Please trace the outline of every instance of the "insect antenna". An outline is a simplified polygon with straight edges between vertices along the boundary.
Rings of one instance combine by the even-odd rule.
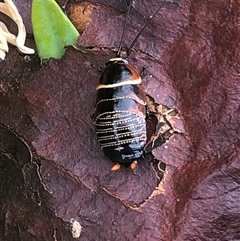
[[[125,17],[123,30],[121,38],[119,45],[118,50],[116,54],[116,57],[120,57],[120,53],[122,48],[123,40],[125,35],[126,29],[127,24],[130,12],[130,11],[132,4],[132,0],[129,0],[129,3]]]
[[[166,0],[164,0],[156,11],[153,15],[149,17],[148,21],[147,21],[139,32],[134,39],[131,44],[127,51],[126,58],[127,60],[129,57],[131,52],[139,37],[145,29],[147,26],[152,20],[159,11],[163,6]]]

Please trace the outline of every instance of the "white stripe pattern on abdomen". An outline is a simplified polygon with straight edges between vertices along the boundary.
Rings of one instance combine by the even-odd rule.
[[[100,144],[101,148],[120,146],[127,144],[142,142],[146,142],[146,125],[145,118],[141,117],[134,113],[127,111],[118,110],[114,111],[102,113],[96,118],[95,123],[98,140]]]

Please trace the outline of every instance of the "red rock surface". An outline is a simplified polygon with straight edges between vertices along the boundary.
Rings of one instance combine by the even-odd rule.
[[[1,211],[0,226],[0,241],[11,240],[99,240],[180,241],[205,240],[209,241],[240,240],[240,139],[240,112],[239,57],[240,45],[239,4],[237,0],[229,1],[176,1],[166,2],[156,17],[139,39],[130,58],[130,63],[140,71],[145,64],[148,72],[143,81],[146,93],[154,99],[155,103],[177,108],[181,118],[171,118],[174,128],[185,133],[173,135],[168,142],[152,151],[145,159],[140,160],[135,174],[131,169],[123,168],[116,172],[110,170],[112,163],[103,154],[97,142],[90,116],[94,108],[97,81],[100,67],[104,67],[105,62],[115,54],[114,50],[118,45],[126,8],[125,1],[72,2],[66,9],[73,19],[73,8],[88,9],[86,18],[91,19],[78,43],[95,48],[84,53],[69,47],[61,60],[51,60],[41,66],[37,56],[23,56],[12,46],[5,60],[0,62],[0,164],[0,207]],[[124,49],[128,46],[145,21],[144,17],[152,14],[160,3],[145,0],[136,2],[131,12],[130,21],[124,43]],[[72,233],[74,220],[81,224],[82,230],[79,238],[74,239]],[[164,174],[156,171],[156,164],[161,161],[165,170]],[[30,3],[18,3],[19,10],[29,9]],[[147,128],[152,131],[155,121],[150,121]],[[29,45],[34,45],[32,38],[28,38]],[[27,13],[25,19],[31,19]],[[154,164],[149,163],[155,158]]]

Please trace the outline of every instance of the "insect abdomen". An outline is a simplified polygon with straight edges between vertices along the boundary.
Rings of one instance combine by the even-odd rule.
[[[95,121],[97,137],[101,147],[106,155],[115,162],[124,163],[131,163],[133,160],[138,158],[142,155],[144,146],[146,142],[146,123],[144,115],[139,115],[134,112],[141,111],[137,108],[139,104],[134,100],[129,98],[121,99],[116,98],[112,100],[107,100],[101,101],[98,105],[98,109],[100,112]],[[126,105],[130,105],[136,109],[133,113],[129,108],[125,110],[122,108],[124,105],[118,105],[118,102],[127,102]],[[110,106],[114,107],[111,111],[109,108]]]

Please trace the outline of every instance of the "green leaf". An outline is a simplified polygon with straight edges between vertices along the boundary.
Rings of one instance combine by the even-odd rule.
[[[56,58],[61,58],[65,51],[64,47],[68,45],[72,45],[76,46],[77,39],[79,34],[74,26],[67,17],[62,11],[58,4],[53,0],[33,0],[32,5],[32,23],[34,36],[39,56],[43,59]]]

